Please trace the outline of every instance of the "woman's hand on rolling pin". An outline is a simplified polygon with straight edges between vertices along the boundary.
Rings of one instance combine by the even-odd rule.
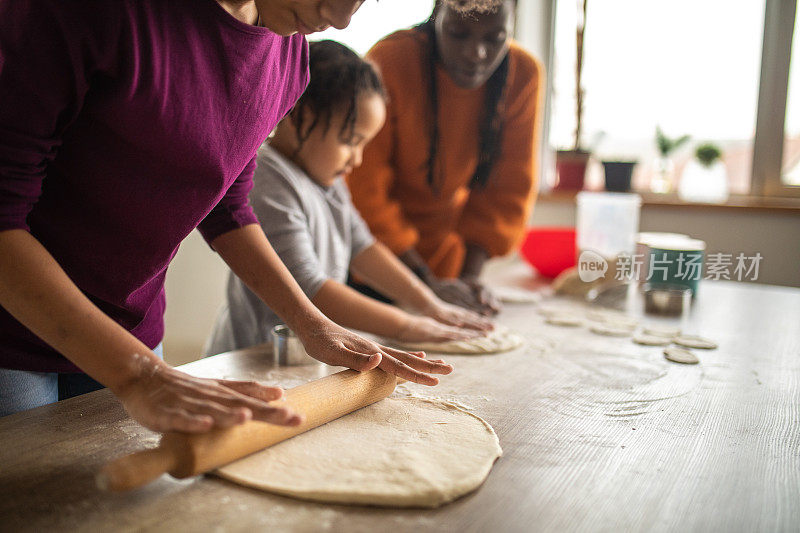
[[[251,381],[238,381],[197,378],[177,370],[162,362],[155,364],[143,357],[139,359],[142,368],[137,369],[136,378],[130,380],[113,392],[120,400],[130,416],[149,429],[160,432],[174,431],[190,433],[201,433],[216,428],[222,428],[240,424],[252,419],[279,425],[294,426],[301,424],[304,418],[287,407],[267,403],[282,397],[283,389],[276,387],[267,387]]]
[[[408,320],[395,337],[399,341],[411,343],[422,342],[445,342],[463,340],[479,336],[481,333],[474,329],[464,329],[443,324],[431,318],[420,316],[408,315]]]
[[[302,342],[307,352],[313,357],[329,365],[346,367],[359,371],[366,371],[377,367],[389,373],[410,381],[426,385],[436,385],[440,380],[428,374],[449,374],[454,368],[441,360],[426,360],[424,352],[407,352],[383,346],[364,338],[328,320],[319,323],[314,327],[295,332]]]
[[[441,323],[460,328],[466,328],[478,331],[482,333],[486,333],[494,329],[494,325],[492,321],[476,312],[436,299],[421,311],[425,315],[432,318]]]

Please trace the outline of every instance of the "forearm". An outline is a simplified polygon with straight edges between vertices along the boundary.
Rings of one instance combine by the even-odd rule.
[[[332,366],[345,366],[360,371],[366,371],[378,367],[393,374],[418,383],[434,385],[439,381],[425,372],[449,373],[453,368],[441,362],[431,362],[409,353],[384,347],[349,331],[336,324],[328,318],[307,298],[272,248],[259,225],[250,225],[226,233],[216,238],[211,244],[232,269],[299,337],[309,355]],[[359,318],[350,326],[390,336],[396,333],[383,325],[374,328],[375,309],[371,307],[358,310],[360,314],[369,319]],[[325,305],[325,283],[315,296],[315,302],[323,294],[320,305]],[[328,310],[334,315],[343,312],[338,308],[342,303],[333,302],[333,308]]]
[[[466,253],[460,276],[463,279],[470,279],[474,280],[479,278],[485,263],[489,258],[489,253],[479,245],[471,243],[466,243]]]
[[[345,285],[333,280],[327,280],[314,296],[312,301],[327,317],[342,326],[387,337],[396,337],[408,323],[409,315],[400,309],[372,299]]]
[[[424,309],[438,300],[430,288],[383,244],[377,242],[354,257],[350,265],[352,271],[360,277],[364,279],[369,286],[377,290],[399,304],[418,310]]]
[[[415,249],[411,248],[398,256],[399,259],[409,268],[411,272],[428,285],[430,285],[430,281],[435,277],[432,271],[420,254]]]
[[[324,320],[324,316],[306,296],[270,244],[261,228],[257,225],[253,224],[225,233],[214,240],[211,244],[235,274],[285,322],[293,331],[299,331],[303,328],[312,327],[315,321]]]
[[[23,230],[0,231],[0,305],[35,334],[93,378],[117,392],[133,379],[163,363],[151,350],[94,305],[69,278],[52,256],[31,234]]]

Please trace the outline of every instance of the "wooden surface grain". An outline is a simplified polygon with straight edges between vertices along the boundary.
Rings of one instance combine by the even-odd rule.
[[[126,494],[106,494],[95,489],[93,476],[110,458],[156,444],[157,436],[134,423],[106,390],[0,419],[0,531],[70,530],[169,531],[445,531],[789,531],[800,527],[800,290],[743,284],[704,282],[688,327],[719,342],[719,350],[698,351],[700,365],[680,365],[664,360],[661,348],[635,345],[627,338],[600,337],[586,330],[548,326],[532,305],[507,305],[498,321],[526,335],[527,345],[509,354],[447,357],[457,368],[435,388],[403,383],[394,394],[431,396],[457,401],[488,421],[497,431],[504,452],[480,490],[437,510],[397,510],[308,503],[243,488],[210,475],[180,482],[165,476],[142,490]],[[258,348],[202,360],[183,367],[195,375],[255,379],[289,388],[339,369],[327,367],[270,368],[263,350]],[[508,283],[527,283],[523,271],[497,273]]]

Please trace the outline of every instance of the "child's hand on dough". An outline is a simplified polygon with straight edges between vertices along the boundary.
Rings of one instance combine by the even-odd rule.
[[[436,385],[440,380],[428,374],[449,374],[454,368],[440,360],[427,360],[423,352],[407,352],[387,347],[366,339],[328,320],[317,323],[316,327],[295,332],[302,342],[309,355],[327,364],[335,366],[344,366],[359,371],[366,371],[377,367],[389,373],[410,381],[426,385]]]
[[[432,318],[441,323],[460,328],[465,328],[480,331],[478,332],[486,333],[494,329],[494,325],[491,320],[473,311],[437,299],[422,311],[427,316]]]
[[[408,343],[431,342],[444,342],[464,340],[481,335],[476,329],[465,329],[444,324],[428,317],[408,315],[408,320],[395,337],[397,340]]]

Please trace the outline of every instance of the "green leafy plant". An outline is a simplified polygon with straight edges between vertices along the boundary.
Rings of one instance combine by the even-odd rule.
[[[695,156],[702,166],[709,167],[721,158],[722,150],[716,145],[712,143],[704,143],[697,146],[695,150]]]
[[[689,134],[674,138],[668,138],[658,125],[656,128],[656,144],[659,152],[663,157],[667,157],[690,139]]]

